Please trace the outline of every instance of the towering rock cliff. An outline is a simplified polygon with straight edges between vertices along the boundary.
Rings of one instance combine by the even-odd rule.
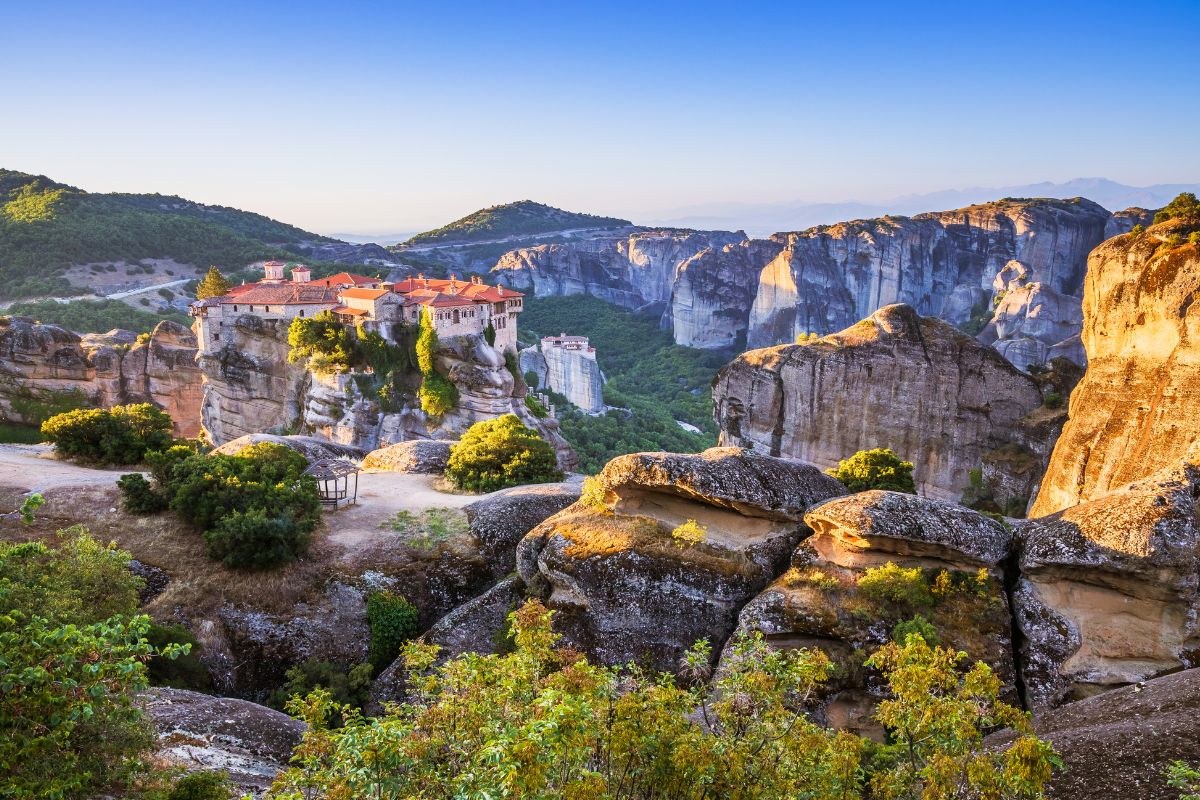
[[[196,339],[187,328],[169,321],[160,322],[148,337],[141,338],[129,331],[114,330],[106,334],[79,335],[57,326],[42,324],[26,317],[0,317],[0,414],[4,419],[27,424],[35,423],[45,410],[71,398],[93,408],[148,401],[170,413],[178,436],[196,436],[200,427],[201,375],[195,364]]]
[[[285,431],[310,433],[331,441],[367,451],[402,441],[427,438],[455,439],[476,422],[512,413],[540,434],[557,450],[561,468],[574,467],[576,455],[559,432],[556,420],[535,418],[524,405],[524,389],[506,367],[504,356],[479,336],[461,336],[442,340],[437,355],[437,367],[457,388],[460,396],[453,409],[438,420],[424,415],[414,394],[420,383],[416,374],[396,408],[384,408],[379,398],[366,389],[361,375],[310,373],[303,365],[288,363],[287,325],[246,314],[237,318],[230,329],[225,328],[222,349],[201,354],[199,361],[204,377],[203,423],[213,442],[220,445],[247,434]]]
[[[1017,448],[1009,467],[1031,461],[1041,464],[1052,442],[1030,440],[1024,430],[1024,417],[1043,403],[1037,383],[1013,367],[992,350],[940,320],[920,316],[909,306],[892,304],[851,327],[821,339],[746,352],[721,369],[713,383],[714,408],[722,445],[752,447],[763,453],[805,460],[826,468],[862,449],[888,447],[915,463],[915,477],[922,492],[943,499],[958,500],[969,483],[969,471],[980,468],[987,456],[1003,447]]]
[[[724,348],[745,342],[752,348],[794,341],[798,334],[835,332],[887,304],[904,303],[956,325],[983,327],[996,309],[998,317],[984,337],[1021,367],[1059,355],[1078,358],[1082,352],[1068,341],[1078,332],[1078,298],[1087,254],[1112,231],[1128,230],[1148,213],[1134,208],[1114,216],[1090,200],[1010,199],[950,211],[840,223],[753,241],[740,233],[651,231],[515,250],[502,257],[492,271],[512,286],[539,296],[587,293],[629,308],[662,308],[662,324],[673,331],[677,344],[705,348]]]
[[[1182,240],[1187,224],[1176,220],[1153,226],[1140,236],[1128,234],[1108,240],[1091,254],[1084,291],[1082,340],[1089,362],[1085,376],[1071,396],[1068,421],[1054,453],[1031,513],[1042,516],[1099,496],[1113,488],[1145,476],[1179,459],[1200,435],[1200,309],[1195,302],[1200,286],[1200,246]],[[1182,243],[1171,245],[1172,235],[1180,235]]]
[[[599,413],[606,408],[603,398],[603,377],[596,358],[595,350],[588,345],[586,338],[576,336],[581,342],[560,341],[566,339],[565,335],[561,337],[548,337],[542,340],[540,347],[531,347],[520,351],[520,366],[523,373],[533,372],[538,378],[538,386],[563,395],[575,406],[586,413]]]

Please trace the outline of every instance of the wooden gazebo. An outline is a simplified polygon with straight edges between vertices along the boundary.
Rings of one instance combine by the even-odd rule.
[[[304,475],[312,476],[319,484],[320,500],[323,505],[335,507],[342,503],[349,505],[357,502],[357,477],[360,469],[352,463],[343,459],[324,458],[316,460],[304,471]],[[353,476],[353,487],[350,486],[350,476]]]

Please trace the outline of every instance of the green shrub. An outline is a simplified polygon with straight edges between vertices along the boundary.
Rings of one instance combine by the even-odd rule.
[[[929,646],[936,646],[940,644],[940,637],[935,626],[923,616],[919,614],[910,619],[899,622],[893,629],[892,640],[899,644],[903,645],[907,643],[908,637],[915,634],[920,636]]]
[[[536,397],[531,394],[526,394],[524,402],[526,407],[535,418],[542,419],[548,417],[549,412]]]
[[[308,549],[309,532],[303,529],[289,516],[272,516],[263,508],[253,508],[247,511],[234,511],[220,518],[213,528],[204,532],[208,555],[232,568],[267,569],[292,561]]]
[[[1200,201],[1194,193],[1186,192],[1180,194],[1156,214],[1153,221],[1157,224],[1173,219],[1179,218],[1200,220]]]
[[[167,498],[154,490],[150,482],[140,473],[132,473],[121,476],[116,482],[122,493],[122,506],[128,512],[138,514],[147,514],[160,512],[166,510],[169,504]]]
[[[110,409],[81,409],[54,416],[44,422],[41,430],[46,439],[55,446],[56,450],[69,458],[100,464],[128,465],[143,461],[147,451],[164,449],[173,443],[171,416],[149,403],[114,407]]]
[[[1047,408],[1054,409],[1062,408],[1063,400],[1062,396],[1060,393],[1052,391],[1047,393],[1044,398],[1044,403]]]
[[[494,346],[496,338],[496,330],[492,322],[489,320],[488,324],[483,333],[485,340],[489,346]]]
[[[873,449],[860,451],[848,459],[839,461],[838,468],[827,470],[827,473],[838,479],[850,492],[860,492],[875,489],[888,490],[915,494],[916,490],[913,478],[913,463],[901,460],[891,449]]]
[[[355,361],[355,343],[349,329],[328,310],[311,317],[293,319],[289,327],[288,336],[289,351],[288,358],[291,362],[307,361],[310,368],[317,372],[329,372],[349,369]]]
[[[367,599],[367,614],[370,636],[368,662],[375,675],[380,673],[395,660],[402,644],[417,634],[419,614],[418,610],[402,596],[388,591],[377,590],[369,593]]]
[[[694,519],[689,519],[672,530],[671,536],[678,547],[687,547],[702,543],[706,540],[707,534],[707,527],[700,524]]]
[[[197,285],[195,293],[196,300],[202,300],[227,295],[231,288],[229,282],[216,266],[210,266],[205,276]]]
[[[1182,234],[1178,233],[1172,233],[1165,242],[1168,247],[1175,248],[1183,245],[1184,241]]]
[[[933,605],[934,598],[931,586],[920,568],[901,568],[891,561],[883,566],[867,569],[858,579],[858,588],[866,596],[879,603],[910,609],[924,608]]]
[[[1181,791],[1179,800],[1200,800],[1200,770],[1188,763],[1181,760],[1176,760],[1169,764],[1166,773],[1168,786]]]
[[[586,507],[599,511],[607,511],[607,490],[602,482],[596,476],[588,476],[583,479],[580,501]]]
[[[422,410],[426,414],[433,417],[441,417],[453,409],[459,398],[459,392],[452,382],[437,372],[432,372],[423,378],[418,394]]]
[[[210,673],[200,660],[199,644],[194,635],[184,626],[177,624],[151,624],[146,637],[150,644],[160,651],[175,645],[187,645],[188,653],[172,660],[161,656],[152,657],[147,664],[149,678],[152,685],[206,692],[211,692],[213,687]]]
[[[418,513],[405,510],[399,511],[379,527],[390,529],[405,536],[409,545],[422,549],[431,550],[436,546],[452,538],[469,534],[470,528],[466,513],[458,509],[443,507],[429,507]]]
[[[1137,224],[1131,229],[1130,234],[1134,237],[1140,237],[1145,231],[1145,226],[1141,224]]]
[[[228,800],[234,792],[234,787],[229,780],[227,773],[223,771],[205,771],[187,773],[176,782],[168,796],[168,800]]]
[[[530,389],[535,390],[539,387],[539,378],[537,373],[532,370],[524,372],[524,379],[526,384]]]
[[[558,468],[554,449],[534,432],[521,423],[515,415],[509,414],[498,418],[477,423],[471,427],[453,447],[445,474],[448,480],[458,488],[478,492],[488,492],[513,486],[562,480],[563,474]]]
[[[373,678],[373,670],[370,664],[360,664],[347,668],[343,666],[316,659],[309,659],[287,670],[285,684],[273,693],[268,701],[269,706],[282,710],[293,697],[302,697],[319,688],[328,691],[334,701],[340,705],[361,709],[367,705],[371,698],[370,691]],[[335,723],[340,725],[340,719]]]

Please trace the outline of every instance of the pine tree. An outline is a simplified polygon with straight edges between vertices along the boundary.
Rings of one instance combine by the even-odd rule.
[[[219,297],[229,293],[230,285],[228,281],[216,266],[211,266],[207,273],[197,286],[196,295],[197,300],[202,300],[214,297]]]

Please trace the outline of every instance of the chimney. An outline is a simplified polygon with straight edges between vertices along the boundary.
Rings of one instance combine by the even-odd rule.
[[[284,262],[272,260],[265,262],[263,266],[264,272],[264,281],[284,281],[284,271],[286,266]]]
[[[307,283],[311,281],[311,272],[310,268],[304,265],[298,265],[291,270],[293,283]]]

